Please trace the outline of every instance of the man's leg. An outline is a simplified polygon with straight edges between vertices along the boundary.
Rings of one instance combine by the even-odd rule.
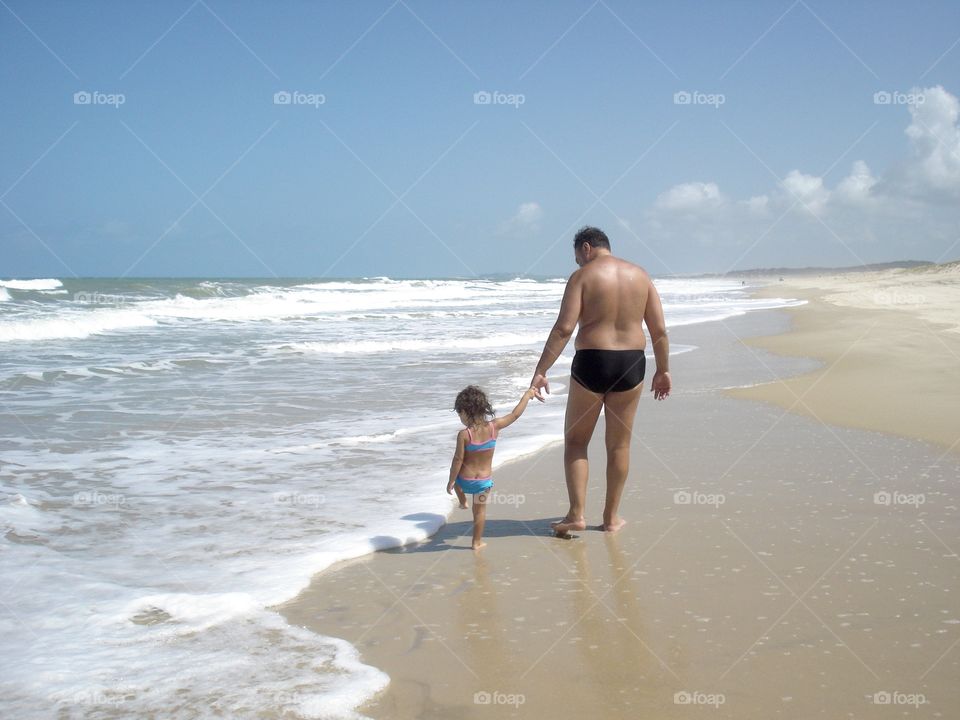
[[[603,396],[591,392],[571,378],[567,402],[565,420],[564,455],[565,474],[570,508],[565,518],[561,522],[551,524],[558,535],[565,535],[571,530],[585,530],[584,509],[588,476],[588,467],[587,449],[603,404]]]
[[[606,531],[617,531],[626,523],[618,515],[619,506],[629,467],[630,444],[634,419],[643,387],[642,383],[635,388],[628,391],[607,393],[604,397],[605,415],[605,441],[607,457],[607,467],[606,474],[607,484],[602,529]]]

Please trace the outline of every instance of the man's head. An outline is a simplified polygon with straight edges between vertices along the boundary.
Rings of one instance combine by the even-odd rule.
[[[593,259],[598,255],[597,251],[601,251],[599,254],[605,254],[610,252],[610,245],[609,240],[605,233],[598,228],[590,226],[583,226],[576,234],[574,240],[575,259],[577,264],[581,266]]]

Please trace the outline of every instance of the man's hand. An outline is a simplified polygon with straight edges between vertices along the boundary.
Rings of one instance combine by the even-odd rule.
[[[548,395],[550,393],[549,386],[546,376],[542,374],[536,374],[531,381],[531,387],[534,391],[534,397],[539,401],[544,403],[545,399],[540,390],[545,390]]]
[[[448,494],[453,494],[453,492],[455,481],[450,481],[452,482],[449,482],[446,489]]]
[[[669,372],[665,372],[657,370],[651,382],[651,389],[656,400],[662,400],[668,397],[672,388],[672,383]]]

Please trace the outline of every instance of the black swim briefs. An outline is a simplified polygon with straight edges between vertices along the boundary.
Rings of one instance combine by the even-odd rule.
[[[571,375],[579,384],[592,392],[601,394],[631,390],[643,381],[645,374],[645,355],[643,349],[617,350],[595,349],[583,349],[576,351],[571,368]]]

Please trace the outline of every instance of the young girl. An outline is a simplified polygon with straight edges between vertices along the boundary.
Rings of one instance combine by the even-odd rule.
[[[503,417],[487,420],[495,415],[487,397],[479,387],[471,385],[460,392],[456,399],[454,408],[465,428],[458,432],[454,457],[452,462],[447,490],[451,494],[455,490],[462,509],[466,509],[466,494],[474,495],[473,514],[474,518],[472,548],[476,550],[485,546],[482,537],[484,527],[486,503],[492,486],[492,460],[499,430],[512,424],[522,415],[529,401],[535,394],[535,389],[531,388],[526,391],[513,411]]]

